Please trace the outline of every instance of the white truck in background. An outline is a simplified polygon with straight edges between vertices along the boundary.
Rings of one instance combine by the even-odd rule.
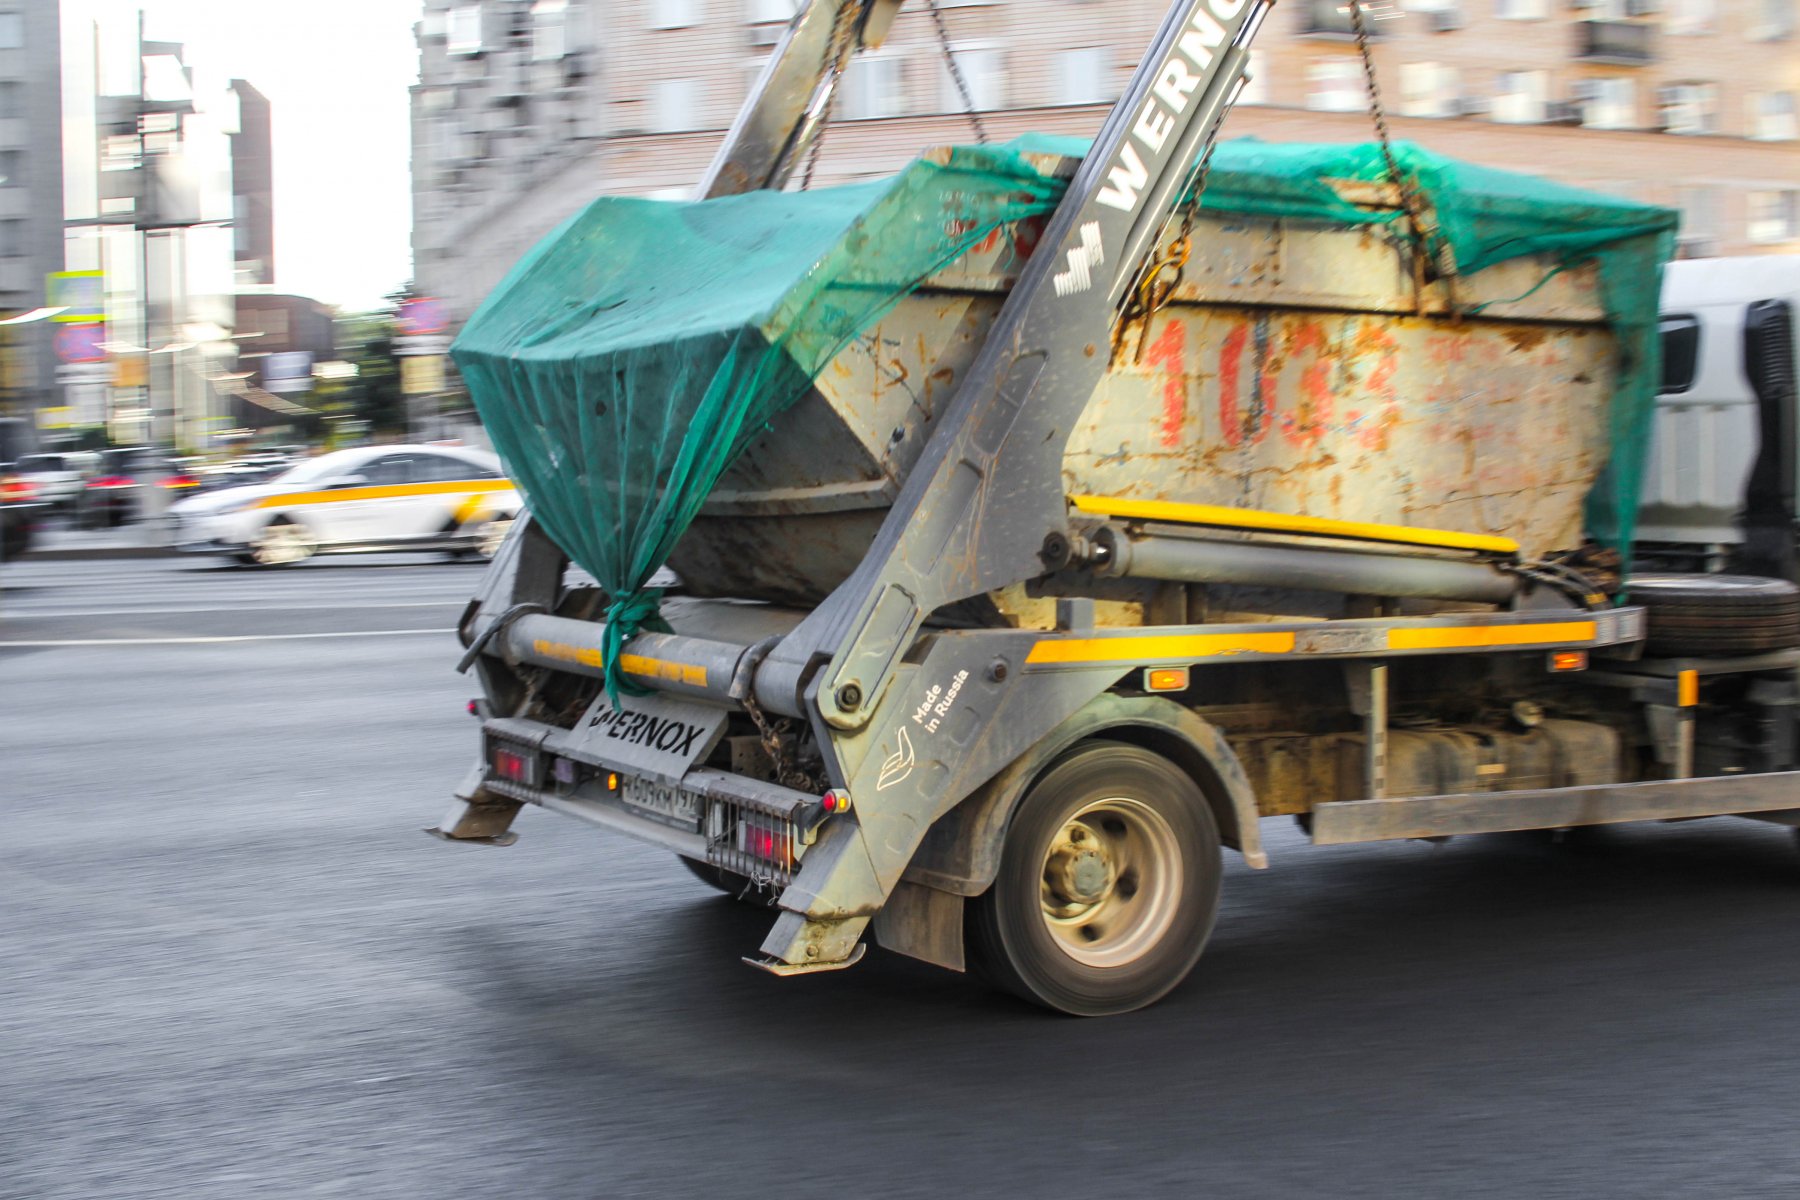
[[[1795,362],[1800,358],[1800,255],[1677,260],[1666,267],[1661,301],[1663,374],[1640,510],[1638,562],[1669,569],[1712,572],[1728,569],[1795,580],[1796,502],[1795,467],[1800,431],[1796,418]]]

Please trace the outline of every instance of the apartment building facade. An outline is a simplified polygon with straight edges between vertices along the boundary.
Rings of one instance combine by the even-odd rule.
[[[1682,209],[1684,254],[1800,253],[1800,0],[1387,0],[1370,8],[1373,50],[1394,135],[1464,159]],[[793,10],[791,0],[427,0],[420,26],[421,80],[413,95],[416,283],[461,319],[534,241],[597,194],[683,195],[698,178]],[[1032,130],[1089,136],[1122,89],[1165,12],[1162,0],[937,0],[949,44],[989,136],[998,141]],[[885,46],[860,56],[844,79],[815,177],[820,185],[893,171],[926,146],[974,137],[931,13],[921,0],[903,9]],[[1361,62],[1341,0],[1292,0],[1278,5],[1254,52],[1254,78],[1226,126],[1226,136],[1347,142],[1372,136]]]
[[[12,0],[0,4],[0,317],[11,317],[44,304],[47,273],[61,270],[63,190],[59,11],[57,5]],[[0,405],[24,413],[54,385],[53,327],[39,323],[8,327],[0,344]]]

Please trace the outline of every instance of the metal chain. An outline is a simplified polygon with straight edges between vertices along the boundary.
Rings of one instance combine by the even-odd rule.
[[[1148,336],[1154,315],[1166,305],[1183,280],[1185,268],[1191,257],[1197,210],[1208,179],[1216,141],[1209,142],[1179,208],[1181,219],[1180,233],[1164,253],[1147,264],[1135,287],[1129,292],[1113,334],[1110,363],[1116,367],[1120,359],[1130,330],[1136,328],[1139,332],[1133,361],[1141,363],[1147,348]]]
[[[1431,243],[1424,225],[1422,200],[1412,177],[1401,171],[1393,150],[1364,16],[1365,0],[1348,0],[1350,17],[1364,70],[1370,110],[1386,170],[1400,195],[1402,207],[1415,242],[1417,255],[1429,258],[1432,253]]]
[[[810,190],[825,138],[837,100],[838,86],[844,73],[838,65],[846,58],[846,44],[855,33],[857,13],[856,6],[846,4],[840,10],[833,27],[828,54],[833,74],[825,108],[810,147],[801,182],[801,191]]]
[[[804,772],[788,761],[782,741],[783,727],[787,722],[773,722],[768,719],[751,690],[743,698],[743,704],[757,728],[761,745],[773,765],[777,781],[781,786],[803,790],[812,790],[814,781]]]
[[[971,89],[951,48],[946,22],[936,0],[927,0],[927,6],[932,18],[941,50],[950,74],[959,94],[979,144],[988,144],[989,136],[977,110]]]

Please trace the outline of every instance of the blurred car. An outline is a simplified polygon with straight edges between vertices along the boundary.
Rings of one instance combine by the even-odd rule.
[[[199,460],[170,457],[166,451],[154,447],[138,446],[103,451],[97,473],[86,481],[78,506],[81,523],[89,527],[113,527],[163,512],[169,500],[200,490],[201,480],[194,472]]]
[[[51,506],[73,507],[82,495],[87,478],[98,470],[101,456],[95,452],[66,451],[37,453],[22,456],[13,468],[18,475],[34,486],[40,499]]]
[[[267,565],[295,564],[316,554],[366,551],[437,550],[489,558],[496,552],[522,502],[493,454],[457,447],[404,445],[364,447],[334,452],[298,464],[267,482],[220,489],[185,499],[170,507],[170,540],[179,550],[227,554],[245,562]]]
[[[87,480],[76,506],[77,519],[89,529],[108,529],[138,518],[144,513],[144,481],[138,476],[158,450],[153,446],[122,446],[116,450],[102,450],[99,465],[92,478]]]
[[[34,485],[15,474],[13,464],[37,451],[36,430],[32,422],[24,418],[0,417],[0,558],[10,558],[22,553],[28,548],[43,508]]]
[[[38,520],[49,506],[41,499],[36,485],[21,475],[0,469],[0,559],[10,559],[26,552],[33,539]]]

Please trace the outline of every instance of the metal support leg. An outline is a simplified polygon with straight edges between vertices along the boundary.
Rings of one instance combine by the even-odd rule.
[[[1676,760],[1674,766],[1674,777],[1681,779],[1692,778],[1694,774],[1695,740],[1695,721],[1698,699],[1698,671],[1685,669],[1677,675],[1677,697]]]
[[[1363,717],[1365,738],[1364,795],[1370,799],[1384,799],[1387,786],[1387,760],[1389,693],[1389,667],[1384,663],[1373,661],[1358,661],[1345,664],[1345,676],[1351,711]]]

